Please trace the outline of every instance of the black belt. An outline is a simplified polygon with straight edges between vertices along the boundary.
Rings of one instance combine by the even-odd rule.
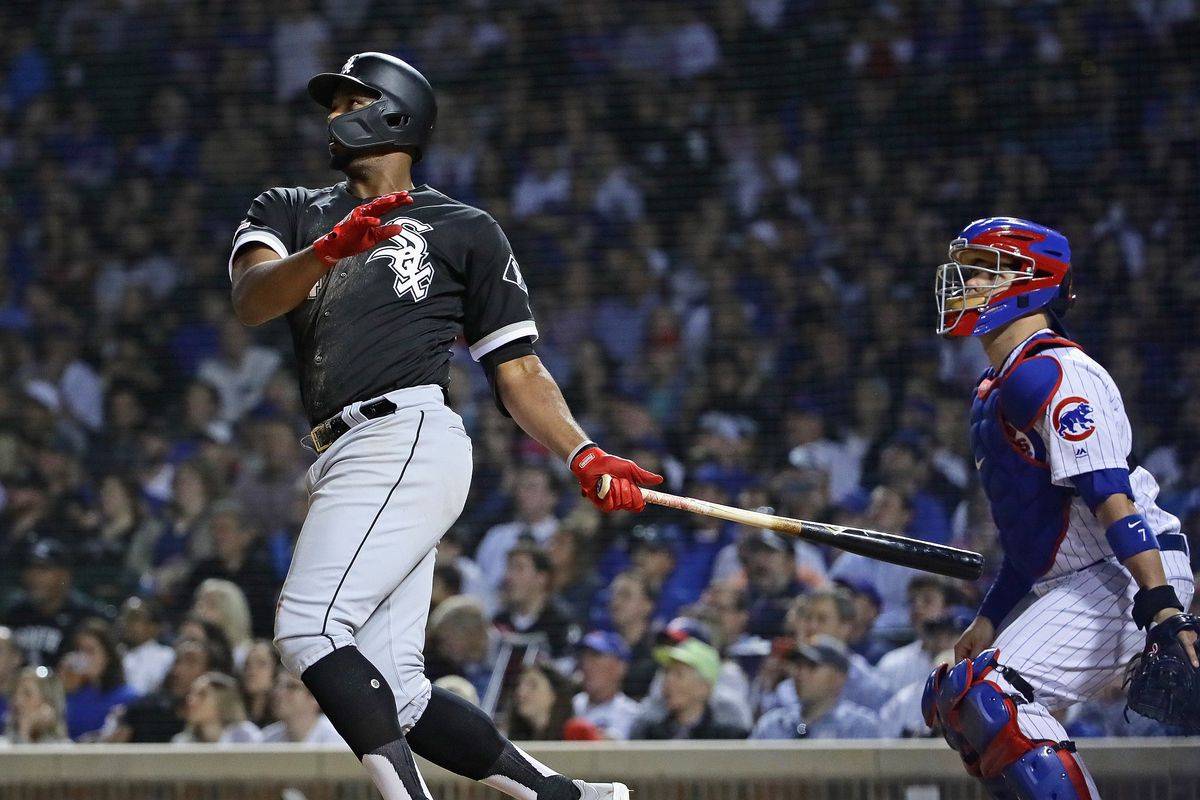
[[[344,421],[340,413],[320,423],[312,428],[309,436],[314,450],[319,454],[324,452],[339,438],[350,430],[352,426]],[[385,397],[366,403],[362,404],[357,412],[367,419],[374,419],[395,413],[397,409],[396,403]]]

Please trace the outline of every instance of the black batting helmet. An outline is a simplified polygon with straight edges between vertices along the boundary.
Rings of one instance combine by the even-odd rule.
[[[422,150],[430,141],[437,114],[436,102],[431,85],[420,72],[401,59],[379,52],[367,52],[350,56],[339,73],[320,73],[308,82],[308,92],[312,98],[326,108],[332,108],[334,96],[339,86],[351,85],[377,97],[376,101],[360,109],[342,114],[329,123],[329,132],[332,139],[352,153],[384,146],[413,149],[414,160],[420,160]]]

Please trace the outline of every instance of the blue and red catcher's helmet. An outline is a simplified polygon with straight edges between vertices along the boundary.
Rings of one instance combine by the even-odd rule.
[[[938,268],[935,290],[939,316],[938,333],[950,336],[980,336],[1036,310],[1046,308],[1058,325],[1058,318],[1074,298],[1071,287],[1070,247],[1067,238],[1057,231],[1029,221],[1010,217],[992,217],[971,222],[949,246],[950,261]],[[963,265],[959,259],[968,252],[987,252],[995,257],[995,266]],[[993,277],[989,286],[967,287],[968,280],[982,273]],[[1001,269],[1002,258],[1016,258],[1017,263]]]

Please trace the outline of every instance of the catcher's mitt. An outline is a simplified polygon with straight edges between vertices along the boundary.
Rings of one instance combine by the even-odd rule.
[[[1130,664],[1125,683],[1128,690],[1126,709],[1163,723],[1193,728],[1200,724],[1200,671],[1192,666],[1186,652],[1177,637],[1181,631],[1189,630],[1200,634],[1200,617],[1189,614],[1177,614],[1152,627],[1148,632],[1146,647]]]

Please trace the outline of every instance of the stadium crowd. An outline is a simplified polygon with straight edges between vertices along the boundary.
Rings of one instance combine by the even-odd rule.
[[[1160,479],[1161,506],[1200,528],[1200,247],[1198,24],[1194,3],[919,0],[598,1],[429,3],[364,0],[53,0],[5,4],[0,48],[0,496],[0,728],[6,741],[338,741],[301,682],[280,669],[270,643],[274,604],[305,509],[299,481],[311,460],[285,325],[242,328],[228,303],[227,246],[250,200],[269,185],[328,185],[323,114],[304,94],[306,78],[360,49],[389,51],[421,67],[440,94],[438,137],[417,178],[495,215],[515,246],[539,322],[538,350],[595,440],[666,476],[668,490],[801,518],[854,523],[994,553],[994,533],[965,446],[967,396],[984,363],[976,344],[937,341],[930,287],[947,243],[968,220],[999,213],[1031,217],[1068,233],[1080,299],[1068,317],[1072,333],[1114,373],[1133,419],[1136,457]],[[603,518],[567,488],[566,471],[497,411],[484,378],[460,345],[448,393],[475,439],[475,476],[465,513],[440,547],[425,659],[430,678],[492,710],[514,739],[891,737],[931,735],[918,714],[920,686],[972,617],[980,589],[748,529],[656,510]],[[1170,733],[1145,718],[1123,718],[1120,688],[1070,711],[1072,736]]]

